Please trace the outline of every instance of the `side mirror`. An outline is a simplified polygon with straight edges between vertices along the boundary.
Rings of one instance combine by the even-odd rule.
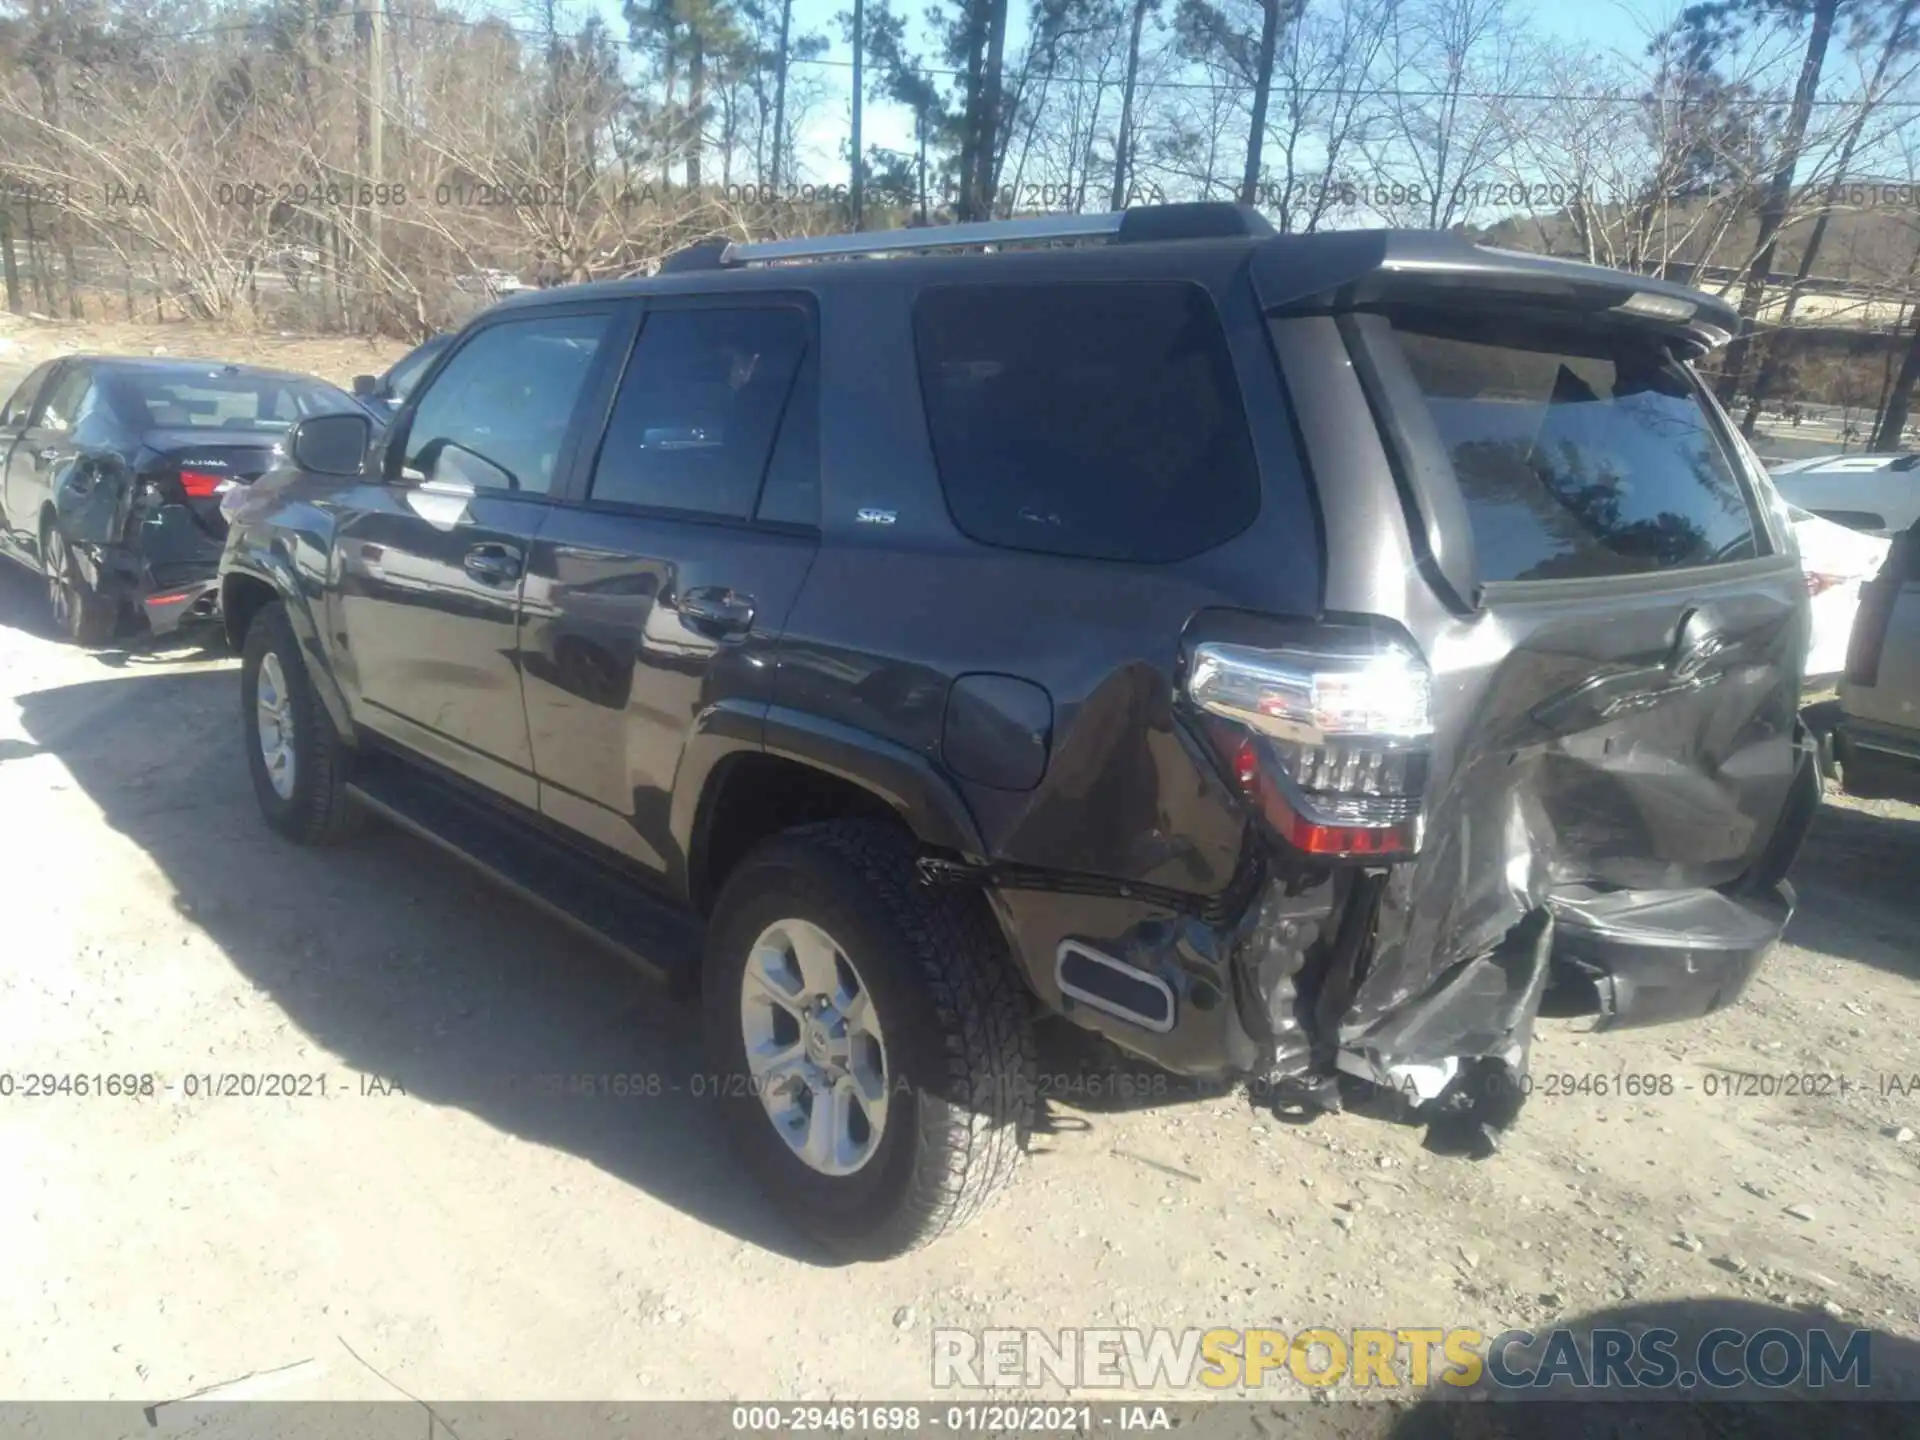
[[[288,438],[287,451],[296,466],[303,471],[330,476],[356,476],[363,473],[365,459],[374,431],[371,419],[365,415],[341,413],[317,416],[299,422],[293,426]]]
[[[351,385],[352,392],[356,397],[369,398],[375,395],[378,385],[377,377],[363,374],[352,377]]]

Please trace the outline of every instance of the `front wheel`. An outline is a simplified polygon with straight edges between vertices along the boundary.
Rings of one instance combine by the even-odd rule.
[[[364,813],[344,790],[350,756],[312,685],[298,641],[283,604],[275,602],[258,611],[246,631],[241,672],[243,734],[253,787],[263,816],[275,830],[305,845],[323,845],[343,839],[360,829]]]
[[[42,558],[52,620],[56,632],[73,644],[89,647],[101,645],[112,638],[118,617],[117,608],[87,582],[71,545],[56,519],[48,519],[42,539]]]
[[[885,1259],[916,1249],[967,1222],[1011,1181],[1035,1113],[1034,1046],[1024,1001],[1001,937],[978,896],[920,885],[910,836],[871,822],[832,822],[794,830],[763,844],[729,877],[715,908],[704,980],[705,1019],[715,1098],[726,1108],[736,1143],[772,1200],[801,1229],[848,1259]]]

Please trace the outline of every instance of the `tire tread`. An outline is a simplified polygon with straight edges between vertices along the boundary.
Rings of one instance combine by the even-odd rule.
[[[943,1047],[944,1088],[935,1103],[920,1103],[906,1192],[872,1233],[831,1242],[854,1258],[887,1259],[923,1247],[976,1219],[1015,1178],[1035,1119],[1036,1053],[1025,989],[1015,974],[1004,939],[981,895],[922,883],[917,872],[918,846],[910,833],[882,822],[842,820],[800,826],[767,842],[761,854],[801,851],[832,860],[908,942],[902,959],[930,1001]],[[736,872],[737,877],[757,867],[752,856]]]

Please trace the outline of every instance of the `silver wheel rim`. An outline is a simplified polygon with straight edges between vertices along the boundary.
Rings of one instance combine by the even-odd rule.
[[[292,800],[295,781],[295,764],[293,722],[290,697],[283,670],[276,653],[269,651],[262,659],[256,679],[256,708],[259,745],[266,772],[275,793],[283,800]]]
[[[845,951],[823,929],[803,920],[783,920],[766,928],[752,946],[743,975],[740,1005],[747,1068],[752,1084],[778,1134],[801,1161],[820,1174],[845,1177],[871,1161],[884,1133],[889,1094],[888,1057],[877,1015],[866,986]]]
[[[74,608],[67,552],[63,536],[57,528],[48,531],[45,549],[45,559],[50,602],[55,622],[59,627],[66,628]]]

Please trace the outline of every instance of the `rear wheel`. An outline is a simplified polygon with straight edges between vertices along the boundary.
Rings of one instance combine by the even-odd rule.
[[[885,1259],[920,1247],[970,1220],[1012,1179],[1034,1117],[1034,1051],[1026,1007],[1001,937],[977,896],[927,888],[918,882],[912,838],[882,823],[834,822],[794,830],[761,845],[730,876],[716,905],[703,986],[707,1042],[716,1073],[707,1086],[726,1110],[736,1143],[775,1205],[802,1230],[849,1259]]]
[[[99,594],[85,578],[69,540],[64,535],[57,519],[49,516],[44,525],[41,546],[42,564],[48,590],[49,603],[54,629],[65,639],[82,646],[98,646],[113,637],[118,617],[117,607]]]
[[[350,756],[313,688],[296,637],[283,605],[276,601],[260,609],[247,628],[242,665],[242,720],[250,774],[261,811],[271,827],[302,844],[323,845],[343,839],[361,829],[364,813],[345,791]]]

